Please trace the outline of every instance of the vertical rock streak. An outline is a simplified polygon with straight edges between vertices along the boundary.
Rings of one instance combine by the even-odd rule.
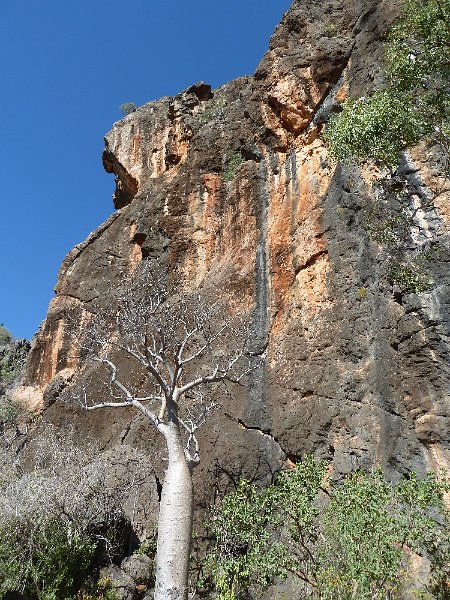
[[[269,203],[268,176],[267,167],[265,161],[261,160],[258,166],[258,182],[256,202],[256,218],[257,242],[255,256],[255,294],[251,328],[251,352],[254,356],[254,369],[251,374],[245,420],[249,426],[267,429],[269,424],[268,420],[266,400],[266,387],[267,365],[265,353],[267,347],[270,324],[269,299],[269,274],[267,246],[268,242],[268,217]]]

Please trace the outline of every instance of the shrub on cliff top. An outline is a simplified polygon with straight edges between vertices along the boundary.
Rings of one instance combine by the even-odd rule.
[[[11,342],[12,341],[12,337],[10,333],[3,324],[4,323],[0,323],[0,345],[6,344]]]
[[[125,117],[136,110],[136,105],[132,102],[128,102],[120,105],[120,107],[119,107],[122,112]]]
[[[27,340],[18,340],[14,342],[9,342],[3,346],[0,347],[0,390],[9,386],[12,385],[19,375],[23,366],[31,346]]]

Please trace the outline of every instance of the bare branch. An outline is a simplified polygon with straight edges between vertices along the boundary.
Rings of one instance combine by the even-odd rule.
[[[124,394],[127,399],[128,403],[130,403],[132,399],[132,395],[128,389],[117,379],[117,370],[116,366],[113,362],[106,358],[100,358],[94,357],[93,360],[101,363],[108,366],[111,372],[111,376],[110,383],[116,387]]]
[[[89,405],[85,389],[82,404],[87,410],[132,406],[142,414],[162,433],[170,422],[180,428],[187,459],[195,463],[200,455],[196,434],[217,404],[207,397],[214,392],[206,392],[208,387],[225,382],[241,384],[244,378],[254,367],[255,362],[245,351],[247,340],[240,316],[227,315],[225,306],[218,302],[210,304],[198,293],[193,295],[175,294],[167,295],[164,276],[160,267],[154,263],[142,264],[133,278],[126,282],[109,307],[89,305],[92,315],[85,330],[78,330],[77,348],[94,362],[106,370],[105,379],[101,379],[101,368],[90,373],[86,367],[82,376],[101,381],[109,397]]]
[[[159,413],[159,419],[162,421],[164,419],[167,405],[167,400],[165,396],[162,401]]]
[[[83,408],[88,411],[91,411],[104,408],[119,408],[130,407],[130,402],[124,401],[126,402],[109,402],[99,403],[91,405],[87,405]]]
[[[236,384],[239,384],[245,376],[249,374],[255,367],[250,366],[235,376],[231,373],[234,367],[245,354],[240,352],[230,360],[226,366],[222,367],[216,365],[213,372],[211,374],[197,377],[178,389],[179,396],[181,396],[191,389],[204,385],[226,381]]]
[[[150,396],[139,397],[135,397],[135,400],[142,403],[142,402],[151,401],[158,401],[162,403],[163,403],[165,399],[164,396],[158,395],[148,395]]]
[[[161,433],[165,434],[167,428],[166,424],[162,422],[162,420],[146,407],[137,400],[133,398],[132,404],[135,408],[141,412],[145,417],[151,421],[154,425]]]

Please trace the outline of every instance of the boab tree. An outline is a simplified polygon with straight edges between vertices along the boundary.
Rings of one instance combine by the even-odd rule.
[[[85,384],[80,395],[83,406],[87,411],[132,407],[142,414],[164,438],[168,456],[168,464],[162,489],[158,522],[155,600],[177,599],[184,600],[188,597],[188,576],[193,514],[193,493],[192,472],[200,460],[197,431],[218,404],[217,395],[226,391],[228,383],[241,384],[253,363],[246,351],[246,337],[243,318],[228,314],[220,303],[208,303],[201,294],[167,294],[161,269],[144,264],[119,295],[112,308],[96,312],[83,334],[80,349],[85,358],[96,363],[95,378],[102,372],[108,395],[108,399],[93,401]]]

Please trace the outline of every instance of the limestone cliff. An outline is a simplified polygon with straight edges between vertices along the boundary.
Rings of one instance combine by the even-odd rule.
[[[397,178],[385,188],[376,184],[376,168],[334,165],[319,134],[330,114],[347,95],[359,97],[382,83],[382,39],[399,10],[397,2],[378,0],[295,0],[272,37],[269,49],[252,77],[243,77],[214,90],[202,82],[177,95],[144,105],[114,125],[105,138],[104,167],[116,176],[115,213],[65,258],[46,320],[35,338],[22,388],[16,393],[55,424],[73,423],[77,430],[100,438],[105,447],[132,443],[154,456],[160,442],[150,426],[137,415],[116,411],[89,418],[62,400],[74,366],[66,317],[68,307],[79,307],[79,328],[92,301],[107,304],[111,289],[148,257],[160,257],[171,275],[191,290],[213,277],[221,294],[251,308],[256,352],[263,358],[264,368],[254,373],[251,387],[223,400],[223,405],[200,434],[203,460],[196,473],[198,506],[208,503],[221,473],[263,478],[284,462],[310,451],[332,460],[336,477],[358,466],[382,465],[392,478],[411,469],[418,471],[449,465],[449,371],[448,204],[449,186],[439,172],[439,158],[432,148],[420,147],[404,157]],[[392,271],[423,255],[425,275],[432,284],[418,290]],[[395,252],[387,242],[402,231]],[[395,187],[402,189],[401,205]]]

